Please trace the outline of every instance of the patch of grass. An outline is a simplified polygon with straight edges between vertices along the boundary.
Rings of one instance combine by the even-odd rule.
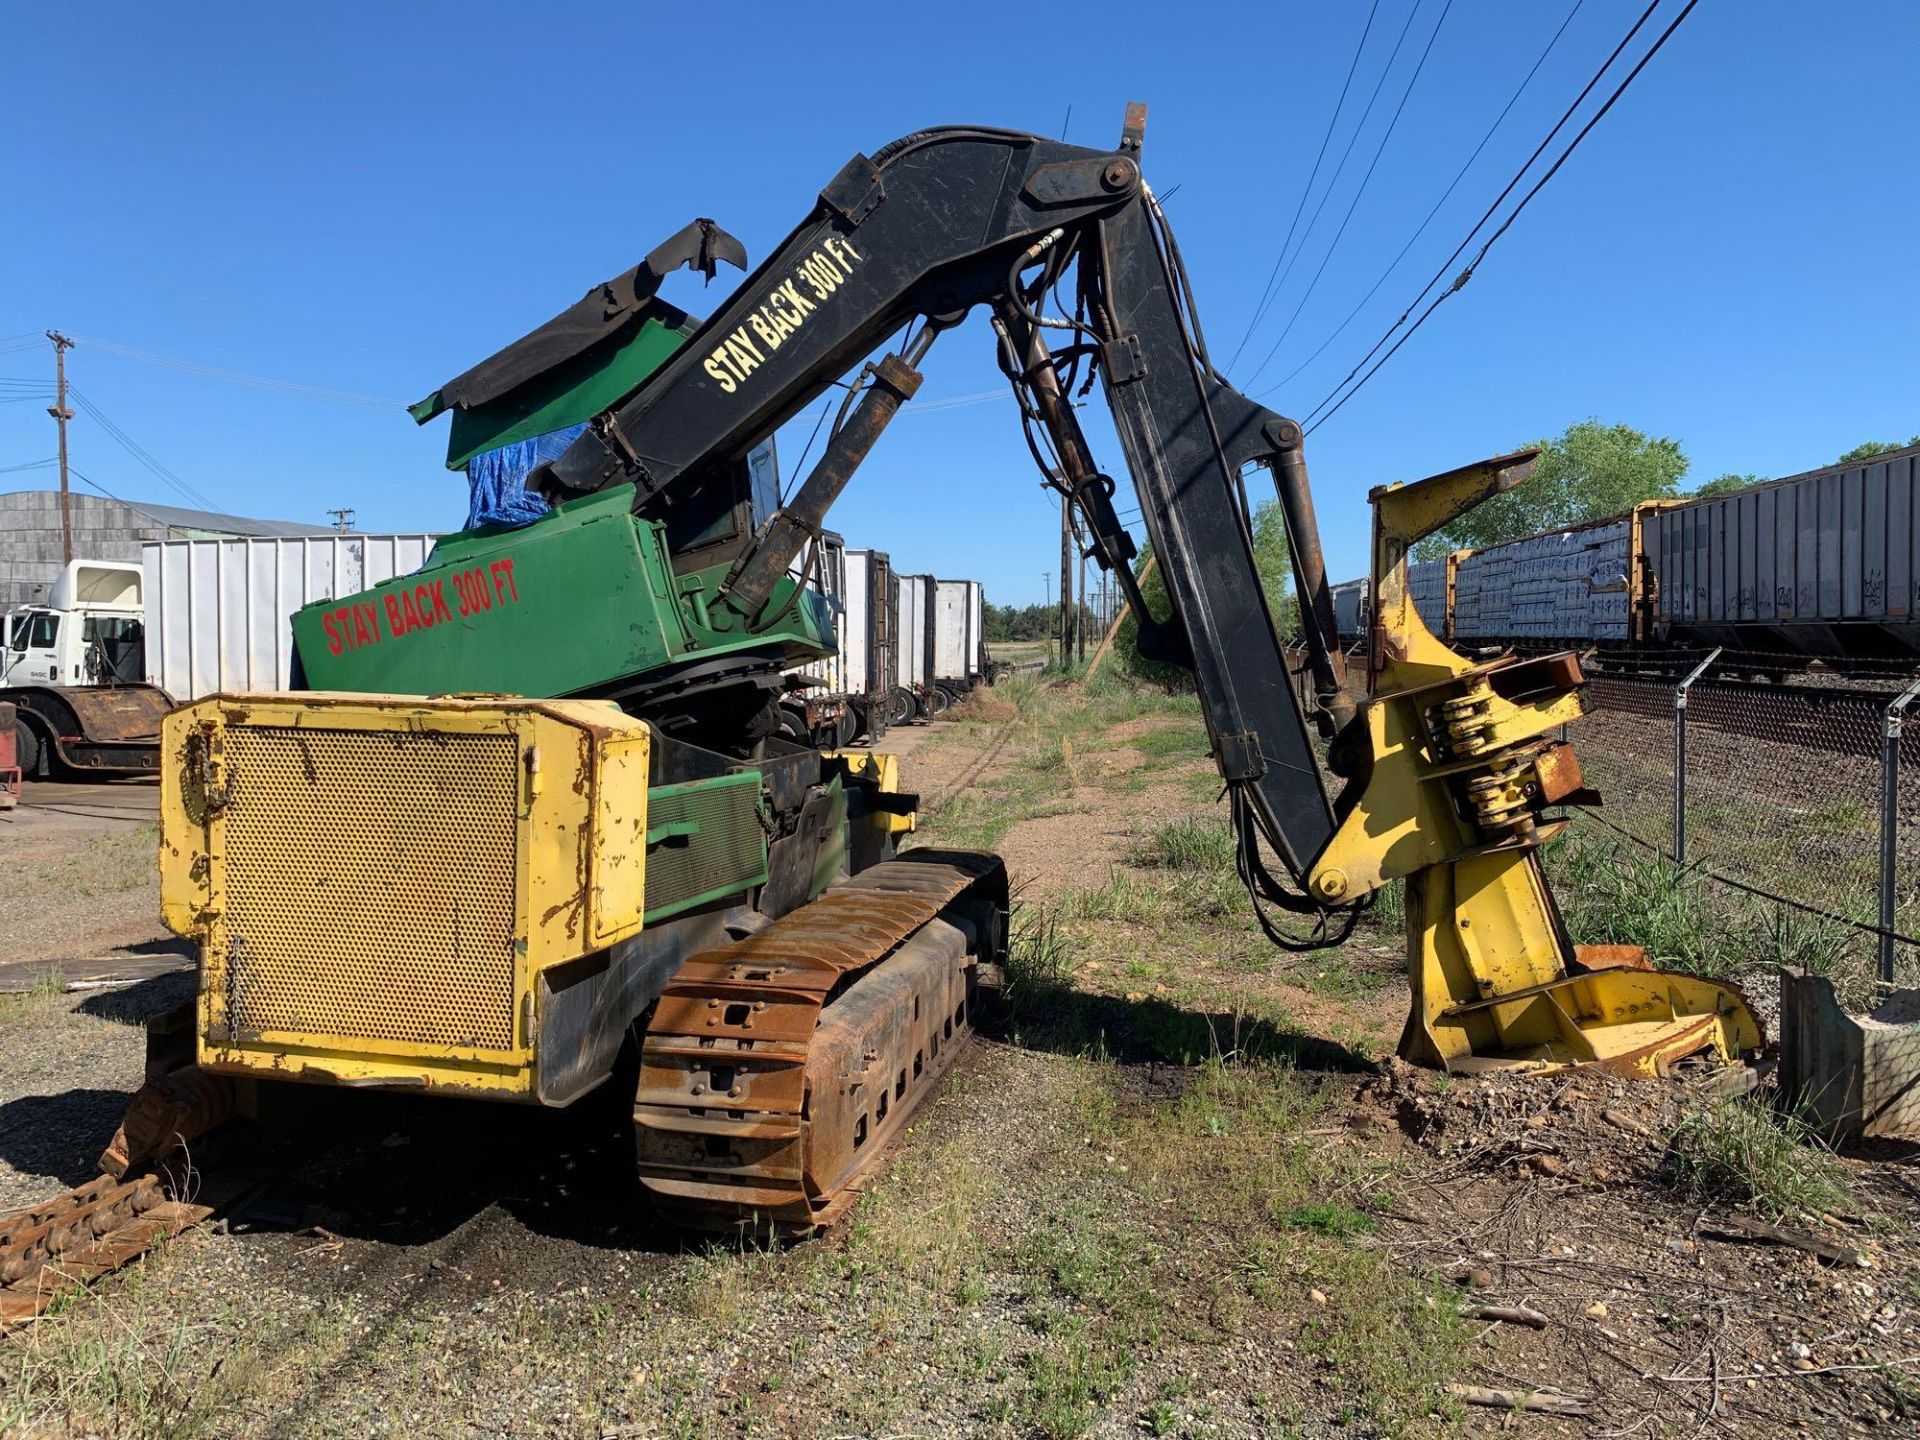
[[[143,822],[86,838],[78,848],[53,860],[28,865],[14,872],[14,883],[24,890],[50,886],[64,894],[91,897],[121,894],[151,883],[157,872],[158,824]]]
[[[1567,925],[1576,942],[1637,945],[1644,947],[1655,966],[1710,977],[1726,977],[1744,967],[1739,946],[1728,944],[1727,916],[1716,908],[1702,873],[1622,843],[1598,842],[1576,834],[1548,846],[1549,863]]]
[[[1131,1347],[1114,1344],[1076,1324],[1055,1346],[1032,1351],[1026,1358],[1027,1388],[1015,1411],[1028,1430],[1049,1440],[1076,1440],[1087,1433],[1100,1416],[1100,1408],[1124,1385],[1134,1371],[1135,1358]]]
[[[1288,1207],[1275,1216],[1277,1222],[1287,1228],[1312,1231],[1324,1235],[1344,1238],[1373,1233],[1377,1228],[1377,1222],[1372,1215],[1337,1202],[1310,1201]]]
[[[1198,759],[1208,756],[1209,746],[1204,728],[1171,726],[1149,731],[1130,739],[1127,743],[1149,757],[1157,759],[1192,758]]]
[[[1301,1353],[1320,1359],[1338,1376],[1341,1394],[1349,1396],[1342,1419],[1350,1425],[1364,1417],[1383,1435],[1394,1437],[1441,1435],[1459,1425],[1461,1408],[1445,1391],[1445,1381],[1465,1363],[1466,1329],[1458,1314],[1457,1292],[1440,1281],[1423,1282],[1390,1269],[1372,1252],[1349,1246],[1326,1245],[1315,1252],[1311,1274],[1327,1300],[1300,1330]]]
[[[1070,891],[1060,899],[1055,912],[1059,920],[1065,922],[1086,921],[1155,924],[1168,918],[1173,898],[1170,887],[1157,879],[1142,876],[1133,871],[1115,868],[1105,885],[1092,889]]]
[[[962,1150],[914,1161],[881,1180],[862,1205],[863,1245],[870,1254],[873,1273],[968,1304],[979,1304],[989,1292],[981,1270],[983,1245],[981,1217],[990,1207],[1002,1179]]]
[[[1206,816],[1187,816],[1158,826],[1137,849],[1136,862],[1142,865],[1183,872],[1206,870],[1233,870],[1238,847],[1231,827],[1223,821]]]
[[[1021,1245],[1016,1261],[1030,1288],[1047,1341],[1026,1356],[1026,1388],[1018,1406],[1021,1417],[1038,1434],[1063,1440],[1084,1434],[1100,1417],[1102,1408],[1132,1376],[1139,1352],[1159,1339],[1167,1282],[1156,1272],[1161,1253],[1129,1206],[1083,1196],[1070,1202]],[[1095,1129],[1105,1130],[1112,1103],[1112,1094],[1102,1086],[1081,1102]]]
[[[1405,983],[1404,969],[1398,966],[1391,969],[1366,969],[1356,964],[1350,953],[1342,950],[1325,951],[1325,958],[1309,959],[1291,977],[1311,992],[1326,999],[1342,1002],[1362,1001],[1386,989],[1403,987]]]
[[[29,990],[0,994],[0,1025],[11,1021],[38,1018],[64,998],[64,990],[58,973],[50,968],[44,974],[36,976]]]
[[[1846,1207],[1849,1199],[1840,1165],[1801,1114],[1760,1105],[1742,1097],[1712,1101],[1690,1110],[1668,1138],[1667,1166],[1674,1179],[1703,1200],[1750,1209],[1773,1221]]]
[[[1375,893],[1374,901],[1370,914],[1375,925],[1384,931],[1397,935],[1404,934],[1406,918],[1405,880],[1394,880]]]
[[[10,1337],[0,1356],[0,1434],[84,1434],[189,1437],[222,1432],[269,1388],[281,1366],[320,1367],[337,1355],[357,1317],[352,1298],[331,1299],[310,1310],[281,1310],[270,1316],[240,1311],[215,1299],[169,1296],[157,1281],[167,1263],[162,1251],[93,1290],[79,1292],[21,1334]]]
[[[1812,915],[1782,904],[1766,907],[1753,926],[1755,959],[1764,963],[1804,969],[1833,979],[1841,976],[1872,942],[1857,929],[1826,916]]]

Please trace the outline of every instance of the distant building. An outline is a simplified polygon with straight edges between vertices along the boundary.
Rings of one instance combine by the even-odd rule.
[[[328,535],[331,527],[273,520],[261,520],[164,505],[122,502],[74,492],[69,498],[74,558],[141,561],[141,542],[151,540]],[[63,563],[60,493],[56,490],[30,490],[0,494],[0,610],[46,599]]]

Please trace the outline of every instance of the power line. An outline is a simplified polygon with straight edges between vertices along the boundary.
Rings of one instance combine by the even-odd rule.
[[[1559,170],[1693,10],[1699,0],[1688,0],[1683,8],[1601,106],[1574,137],[1553,164],[1539,179],[1482,245],[1472,260],[1449,287],[1439,295],[1390,349],[1329,409],[1305,429],[1309,433],[1337,413],[1426,321],[1442,302],[1464,287],[1492,247],[1508,230],[1530,202]],[[1327,403],[1324,399],[1316,412]]]
[[[1584,4],[1584,0],[1576,1],[1532,66],[1467,159],[1398,253],[1339,325],[1287,376],[1256,394],[1263,395],[1286,386],[1326,350],[1329,345],[1343,333],[1404,259],[1471,168],[1527,88]]]
[[[1347,144],[1325,191],[1323,191],[1297,247],[1281,273],[1277,284],[1256,317],[1256,325],[1283,291],[1286,283],[1301,256],[1342,175],[1400,52],[1414,20],[1424,0],[1414,0],[1388,59],[1381,71],[1358,123],[1349,137]]]
[[[967,407],[996,400],[1012,400],[1012,393],[1005,385],[997,389],[940,398],[924,402],[917,402],[902,408],[901,415],[922,414]]]
[[[48,467],[57,463],[57,457],[49,457],[44,459],[30,462],[21,462],[5,466],[0,466],[0,474],[13,473]]]
[[[200,508],[211,510],[218,509],[213,501],[196,490],[139,444],[110,418],[98,405],[76,387],[69,384],[68,393],[109,436],[155,476]]]
[[[103,352],[161,367],[259,389],[294,395],[315,400],[385,410],[405,407],[404,402],[360,393],[294,383],[150,352],[92,337],[74,336],[77,341]]]
[[[1345,78],[1334,112],[1330,117],[1315,162],[1301,196],[1288,232],[1245,332],[1226,368],[1229,372],[1237,362],[1265,310],[1313,186],[1346,100],[1355,73],[1379,7],[1379,0],[1374,0]]]
[[[93,481],[69,463],[69,473],[91,488],[117,503],[131,505],[136,503],[127,501],[109,491],[104,487]]]
[[[1247,383],[1251,384],[1272,360],[1299,318],[1337,248],[1388,144],[1451,9],[1453,0],[1446,0],[1439,19],[1430,35],[1364,176],[1353,197],[1334,237],[1287,324]]]
[[[1363,368],[1401,326],[1405,325],[1415,309],[1441,279],[1517,186],[1658,7],[1660,0],[1650,0],[1646,9],[1535,149],[1463,239],[1397,319],[1315,409],[1322,407]]]

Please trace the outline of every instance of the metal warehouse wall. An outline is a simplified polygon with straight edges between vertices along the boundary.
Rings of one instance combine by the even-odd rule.
[[[209,539],[252,536],[324,536],[333,533],[327,526],[255,519],[162,505],[131,504],[77,492],[68,497],[75,559],[140,562],[142,542],[176,539]],[[28,490],[0,494],[0,610],[48,599],[63,562],[61,500],[58,490]]]
[[[63,564],[63,541],[58,491],[26,491],[0,494],[0,610],[47,600]],[[166,538],[167,527],[122,504],[87,495],[70,496],[75,558],[140,562],[142,541]]]

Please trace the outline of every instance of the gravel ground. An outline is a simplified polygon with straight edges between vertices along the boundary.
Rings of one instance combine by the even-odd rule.
[[[1093,1040],[1064,1044],[1049,1015],[997,1009],[851,1221],[820,1242],[777,1248],[689,1245],[650,1222],[629,1181],[624,1099],[613,1088],[564,1114],[361,1094],[318,1097],[326,1141],[219,1227],[187,1235],[0,1346],[0,1433],[34,1436],[1048,1436],[1419,1435],[1516,1429],[1510,1415],[1457,1409],[1435,1390],[1453,1376],[1485,1385],[1555,1384],[1597,1397],[1591,1421],[1526,1420],[1528,1433],[1619,1435],[1895,1433],[1915,1415],[1902,1371],[1847,1371],[1920,1351],[1907,1310],[1915,1198],[1898,1165],[1846,1160],[1850,1212],[1819,1223],[1869,1255],[1868,1267],[1833,1270],[1792,1248],[1708,1245],[1694,1231],[1708,1204],[1673,1182],[1662,1138],[1676,1097],[1659,1086],[1454,1080],[1365,1068],[1405,1007],[1395,948],[1374,934],[1314,968],[1279,969],[1229,921],[1102,920],[1062,1002],[1093,1018]],[[140,1073],[140,1019],[183,998],[186,980],[175,976],[109,995],[0,997],[0,1208],[83,1179]],[[1187,757],[1121,755],[1160,726],[1130,722],[1074,761],[1072,805],[1010,826],[1004,848],[1048,903],[1120,871],[1145,829],[1185,803],[1205,812]],[[962,715],[956,723],[895,732],[909,786],[933,795],[968,774],[1001,731],[998,718]],[[1284,1039],[1285,1063],[1219,1066],[1140,1059],[1169,1034]],[[1473,1297],[1545,1310],[1547,1330],[1459,1324],[1453,1309]],[[100,899],[101,932],[67,931],[66,945],[117,935],[153,898],[135,884]],[[983,790],[1017,781],[1040,757],[1015,744],[973,775]],[[14,856],[50,868],[87,852],[85,827]],[[0,924],[35,929],[28,906]]]
[[[0,868],[9,878],[0,891],[0,962],[114,953],[164,939],[166,933],[159,923],[155,869],[158,839],[153,817],[156,786],[81,786],[33,784],[20,808],[0,813]]]

